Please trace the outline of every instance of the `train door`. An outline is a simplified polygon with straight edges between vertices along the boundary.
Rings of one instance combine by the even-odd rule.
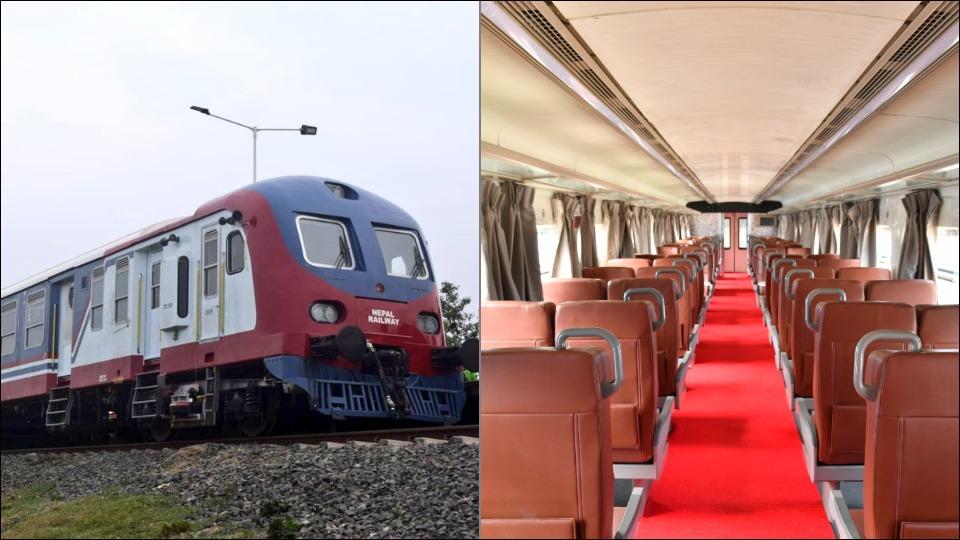
[[[724,213],[723,217],[722,226],[723,249],[724,253],[723,262],[723,272],[746,272],[748,248],[747,242],[748,232],[748,215],[744,213]]]
[[[160,311],[161,298],[160,294],[162,250],[148,252],[147,256],[145,288],[143,295],[146,301],[142,303],[144,325],[143,330],[143,359],[149,359],[158,357],[160,353],[161,322]]]
[[[201,297],[200,304],[200,341],[220,338],[220,333],[222,289],[220,247],[220,226],[216,224],[203,229],[202,234],[201,263],[199,288]]]
[[[72,351],[73,325],[73,308],[74,292],[72,280],[62,283],[59,288],[59,300],[56,313],[57,321],[56,327],[58,376],[66,376],[70,374]]]

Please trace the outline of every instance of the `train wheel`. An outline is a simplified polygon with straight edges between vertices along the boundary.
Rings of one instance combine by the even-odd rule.
[[[145,438],[157,442],[165,442],[172,436],[172,429],[169,423],[162,420],[156,420],[149,423],[142,431]]]
[[[243,435],[250,438],[263,436],[269,433],[276,424],[277,420],[276,410],[268,410],[255,417],[251,416],[242,419],[238,422],[237,426]]]

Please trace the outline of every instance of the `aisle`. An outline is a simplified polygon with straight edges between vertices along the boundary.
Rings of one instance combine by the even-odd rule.
[[[805,473],[799,438],[786,403],[783,386],[773,361],[773,353],[747,274],[728,274],[719,280],[701,334],[695,365],[688,374],[688,390],[681,410],[675,411],[664,475],[653,484],[646,511],[633,534],[636,538],[745,537],[833,538],[832,531],[818,497],[818,492]]]

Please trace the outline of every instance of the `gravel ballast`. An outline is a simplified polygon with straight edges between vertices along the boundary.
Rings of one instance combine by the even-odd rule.
[[[255,529],[266,531],[276,520],[282,520],[301,537],[344,538],[476,538],[479,530],[479,446],[456,441],[439,444],[383,444],[355,444],[320,446],[303,444],[289,446],[204,444],[176,450],[169,449],[53,454],[16,454],[2,457],[2,493],[33,485],[50,484],[66,499],[113,490],[132,494],[167,493],[198,509],[198,519],[213,536],[218,530]]]

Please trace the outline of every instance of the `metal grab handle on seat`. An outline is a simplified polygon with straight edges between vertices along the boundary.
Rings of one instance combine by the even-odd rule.
[[[771,256],[776,255],[784,255],[784,252],[779,250],[771,250],[773,251],[765,252],[764,255],[763,265],[765,269],[770,266],[770,260]]]
[[[694,256],[697,258],[700,264],[700,267],[705,267],[707,263],[707,256],[705,251],[697,250],[684,254],[684,258],[690,258]]]
[[[566,349],[566,343],[569,338],[588,337],[598,338],[602,339],[608,343],[613,351],[614,377],[612,381],[608,382],[601,381],[601,393],[604,398],[609,397],[619,389],[623,381],[623,364],[621,347],[618,339],[608,330],[601,328],[570,328],[562,331],[557,335],[556,342],[557,348],[562,350]]]
[[[659,317],[653,324],[652,329],[654,332],[659,330],[664,325],[666,316],[665,299],[662,293],[657,289],[650,287],[643,287],[641,288],[633,288],[626,290],[623,297],[624,301],[630,301],[631,296],[642,294],[649,294],[655,297],[658,305],[658,313]]]
[[[863,379],[866,348],[876,341],[906,341],[909,346],[909,351],[914,352],[921,350],[922,344],[918,335],[912,332],[889,330],[874,330],[864,335],[857,343],[854,353],[854,368],[853,375],[855,388],[858,394],[866,400],[875,401],[878,387],[867,385]]]
[[[681,268],[688,280],[692,281],[695,277],[697,273],[697,264],[692,260],[688,259],[684,259],[684,261],[678,260],[674,260],[672,264],[673,268]],[[692,275],[688,274],[686,268],[682,263],[685,261],[689,261],[693,267],[692,271]]]
[[[677,293],[675,288],[676,299],[678,300],[681,299],[684,295],[686,291],[686,281],[687,277],[685,273],[673,268],[663,268],[655,272],[655,277],[659,279],[661,275],[666,274],[672,273],[677,274],[681,276],[680,285],[680,289]]]
[[[775,283],[779,283],[779,279],[777,277],[777,271],[778,267],[784,263],[788,264],[790,266],[796,266],[797,263],[795,259],[780,259],[775,262],[771,268],[771,277]]]
[[[819,324],[815,325],[810,316],[811,307],[813,299],[819,296],[829,294],[839,294],[841,302],[846,301],[846,294],[844,290],[839,288],[818,288],[811,291],[806,298],[804,308],[804,317],[806,326],[815,333],[819,331]]]
[[[814,277],[814,271],[808,268],[798,268],[787,271],[784,280],[785,283],[790,283],[790,276],[795,275],[809,275],[810,279]],[[784,291],[789,300],[795,300],[799,280],[793,282],[792,288],[789,291],[785,286]]]

